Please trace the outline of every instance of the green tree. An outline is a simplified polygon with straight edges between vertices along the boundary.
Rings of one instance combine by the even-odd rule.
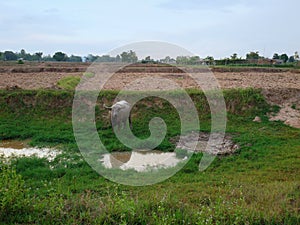
[[[53,56],[53,58],[57,61],[67,61],[67,57],[68,58],[66,54],[62,52],[56,52]]]
[[[229,59],[233,60],[237,60],[238,59],[237,55],[238,57],[237,53],[235,53],[229,57],[231,58]]]
[[[26,55],[26,52],[23,48],[20,53],[20,58],[21,58],[25,59]]]
[[[14,52],[10,51],[5,51],[4,54],[4,60],[8,61],[17,60],[18,57],[17,56]]]
[[[147,58],[146,56],[144,60],[143,58],[141,62],[144,63],[153,63],[154,62],[153,58],[152,60],[150,56],[147,56]]]
[[[249,60],[256,60],[260,58],[259,52],[257,51],[255,52],[251,52],[247,54],[246,55],[246,59]]]
[[[82,62],[82,58],[83,57],[72,55],[68,58],[68,61],[73,62]]]
[[[279,59],[280,58],[278,54],[279,53],[274,53],[273,57],[271,58],[274,59]]]
[[[194,65],[199,63],[200,61],[200,57],[198,56],[192,56],[191,58],[190,56],[189,63],[189,64]]]
[[[284,61],[285,64],[287,62],[289,58],[287,54],[283,53],[285,54],[280,55],[280,59]]]
[[[95,56],[91,54],[87,54],[89,55],[86,57],[85,56],[85,61],[90,62],[95,62],[93,61],[97,60],[98,56]]]
[[[299,55],[297,51],[294,53],[294,58],[295,60],[299,60]]]
[[[122,61],[123,62],[128,62],[129,60],[128,53],[127,52],[123,52],[120,54]]]
[[[135,52],[131,50],[128,52],[123,52],[120,54],[122,61],[122,62],[126,62],[133,63],[138,61],[138,57],[137,57]]]
[[[188,56],[177,56],[176,59],[176,63],[179,64],[188,64],[189,58]]]
[[[116,57],[116,62],[121,62],[121,57],[122,56],[118,55]]]
[[[43,52],[36,52],[35,54],[39,62],[40,62],[42,58]]]
[[[37,60],[37,58],[35,54],[33,55],[29,54],[31,53],[25,53],[27,52],[23,49],[19,52],[21,53],[17,53],[18,58],[24,58],[22,59],[30,61]]]
[[[111,55],[101,55],[103,56],[98,56],[97,59],[98,62],[115,62],[116,60],[116,58],[114,57],[109,56]]]
[[[51,57],[52,56],[48,54],[48,55],[42,57],[42,60],[45,61],[53,61],[55,60]]]
[[[166,56],[165,59],[161,60],[166,63],[170,63],[171,59],[171,57],[170,56]]]
[[[175,59],[170,57],[171,56],[167,56],[163,59],[158,60],[162,63],[170,64],[171,62],[171,64],[176,63],[176,60]]]
[[[135,62],[139,61],[138,60],[138,58],[135,52],[131,50],[129,52],[129,57],[132,63]]]
[[[294,63],[295,61],[295,60],[294,56],[290,56],[288,60],[289,63]]]
[[[212,56],[207,56],[204,60],[207,64],[212,65],[215,63],[214,57]]]

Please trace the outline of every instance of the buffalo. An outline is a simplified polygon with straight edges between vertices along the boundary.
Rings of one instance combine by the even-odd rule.
[[[118,129],[123,128],[125,128],[127,121],[128,118],[129,120],[129,125],[132,130],[131,116],[130,114],[131,106],[127,101],[123,100],[116,102],[115,104],[110,107],[109,107],[104,104],[104,108],[111,110],[111,118],[112,126],[113,128],[117,127]]]

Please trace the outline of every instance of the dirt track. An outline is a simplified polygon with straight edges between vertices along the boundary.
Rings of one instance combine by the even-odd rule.
[[[241,69],[239,68],[238,72],[231,72],[227,70],[213,69],[213,73],[222,89],[239,88],[247,88],[249,87],[262,89],[265,96],[270,103],[280,105],[282,109],[275,119],[280,119],[289,124],[300,128],[300,74],[298,71],[262,69],[254,69],[252,72],[250,68]],[[66,63],[40,63],[19,65],[9,64],[0,64],[0,89],[11,89],[15,88],[28,89],[57,89],[57,83],[61,78],[69,76],[82,76],[83,72],[88,68],[89,64],[79,63],[80,64]],[[104,89],[117,90],[123,89],[128,84],[142,78],[150,78],[150,82],[136,82],[134,86],[135,90],[141,90],[154,89],[158,90],[173,89],[170,85],[164,85],[160,78],[166,78],[177,83],[181,88],[200,88],[192,78],[187,75],[175,70],[169,71],[165,68],[161,70],[157,67],[149,69],[149,65],[147,68],[135,67],[116,74],[105,84]],[[203,76],[203,73],[196,73],[196,76]],[[137,72],[136,71],[144,70],[144,72]]]

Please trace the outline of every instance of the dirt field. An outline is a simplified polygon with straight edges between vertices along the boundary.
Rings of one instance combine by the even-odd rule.
[[[300,128],[300,71],[295,70],[254,68],[237,68],[236,70],[217,68],[212,70],[213,75],[215,76],[221,88],[225,89],[232,88],[246,88],[250,87],[263,89],[263,92],[266,98],[270,103],[279,105],[282,109],[278,115],[271,117],[271,119],[278,120],[283,120],[286,124]],[[87,69],[90,64],[84,63],[26,63],[22,65],[18,65],[15,63],[0,63],[0,89],[58,89],[57,83],[61,78],[69,76],[81,76]],[[182,88],[199,88],[195,81],[190,77],[179,70],[156,66],[144,65],[128,68],[116,74],[105,84],[104,89],[115,90],[123,89],[127,85],[135,81],[134,85],[134,89],[139,90],[161,90],[171,89],[175,88],[167,84],[163,84],[160,79],[165,78],[175,82]],[[147,78],[150,78],[150,82],[137,81],[137,79]],[[201,71],[195,76],[204,76]]]
[[[8,63],[2,62],[0,65],[0,89],[11,88],[9,87],[17,86],[22,89],[33,89],[56,88],[57,81],[66,76],[81,76],[88,68],[91,65],[87,63],[56,63],[52,62],[38,63],[27,63],[20,65],[13,63]],[[232,88],[245,88],[249,87],[267,89],[300,89],[300,71],[296,70],[257,68],[236,68],[232,69],[222,68],[214,68],[211,73],[217,78],[220,85],[223,89]],[[153,89],[156,85],[154,81],[157,78],[166,78],[174,81],[183,88],[196,88],[197,86],[194,80],[174,67],[141,65],[132,67],[114,75],[112,79],[106,84],[105,89],[122,89],[126,85],[137,79],[147,77],[153,78]],[[146,87],[140,85],[139,89],[142,90],[149,88],[148,83]],[[203,76],[203,71],[196,72],[197,76]]]

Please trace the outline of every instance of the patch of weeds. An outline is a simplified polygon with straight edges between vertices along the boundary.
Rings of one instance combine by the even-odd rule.
[[[59,87],[66,90],[75,90],[76,86],[78,85],[80,81],[80,77],[72,76],[68,76],[70,77],[65,77],[61,79],[57,82],[58,87]]]
[[[25,183],[21,175],[17,174],[15,169],[7,165],[0,164],[0,221],[7,222],[11,219],[17,220],[21,218],[23,213],[28,213],[30,210],[30,200],[27,196],[29,190],[26,188]]]

